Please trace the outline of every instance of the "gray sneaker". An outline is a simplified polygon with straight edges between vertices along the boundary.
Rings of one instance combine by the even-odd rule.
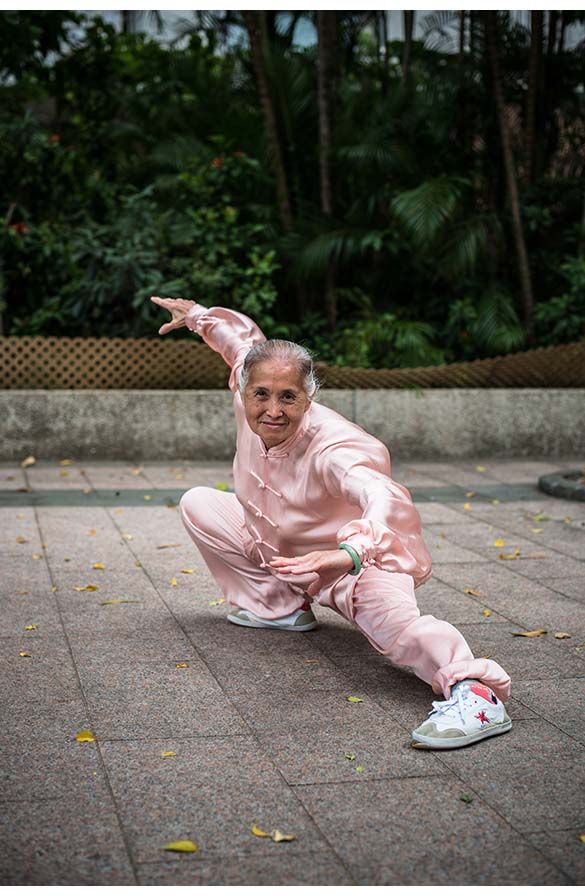
[[[243,626],[258,628],[270,628],[289,631],[300,632],[308,631],[317,627],[318,623],[311,609],[304,609],[304,606],[287,616],[270,620],[261,618],[255,615],[252,611],[243,609],[235,609],[230,612],[227,617],[228,621]]]

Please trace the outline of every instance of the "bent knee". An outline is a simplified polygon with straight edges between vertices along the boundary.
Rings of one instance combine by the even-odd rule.
[[[190,489],[183,494],[179,502],[179,511],[182,517],[188,519],[196,525],[209,517],[209,508],[216,490],[205,486],[197,486]]]

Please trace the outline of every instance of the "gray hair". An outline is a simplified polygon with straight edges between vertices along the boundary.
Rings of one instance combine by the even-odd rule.
[[[320,388],[320,383],[315,373],[312,356],[308,349],[296,343],[279,339],[271,339],[257,345],[250,349],[245,358],[239,379],[240,392],[244,390],[248,382],[252,368],[257,364],[268,361],[277,361],[289,364],[295,367],[303,381],[303,385],[308,397],[313,399]]]

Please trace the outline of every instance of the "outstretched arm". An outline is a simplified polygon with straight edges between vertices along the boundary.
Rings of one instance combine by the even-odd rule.
[[[238,378],[246,354],[255,345],[266,341],[266,337],[255,323],[248,317],[242,313],[218,306],[208,308],[200,303],[181,299],[172,299],[153,296],[151,300],[171,313],[173,319],[158,330],[163,335],[173,329],[184,326],[201,336],[209,347],[220,354],[231,370],[229,387],[233,393],[238,390]]]

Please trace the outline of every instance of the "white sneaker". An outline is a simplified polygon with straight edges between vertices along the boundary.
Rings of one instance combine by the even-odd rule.
[[[307,600],[303,606],[287,616],[269,620],[258,617],[252,611],[244,609],[233,609],[226,618],[231,622],[240,625],[258,628],[272,628],[299,632],[308,631],[317,627],[318,623]]]
[[[429,712],[428,717],[419,727],[412,731],[413,747],[443,749],[465,746],[481,739],[510,731],[512,724],[504,705],[489,687],[475,679],[465,679],[451,688],[451,698],[443,701],[432,701],[433,709]]]

